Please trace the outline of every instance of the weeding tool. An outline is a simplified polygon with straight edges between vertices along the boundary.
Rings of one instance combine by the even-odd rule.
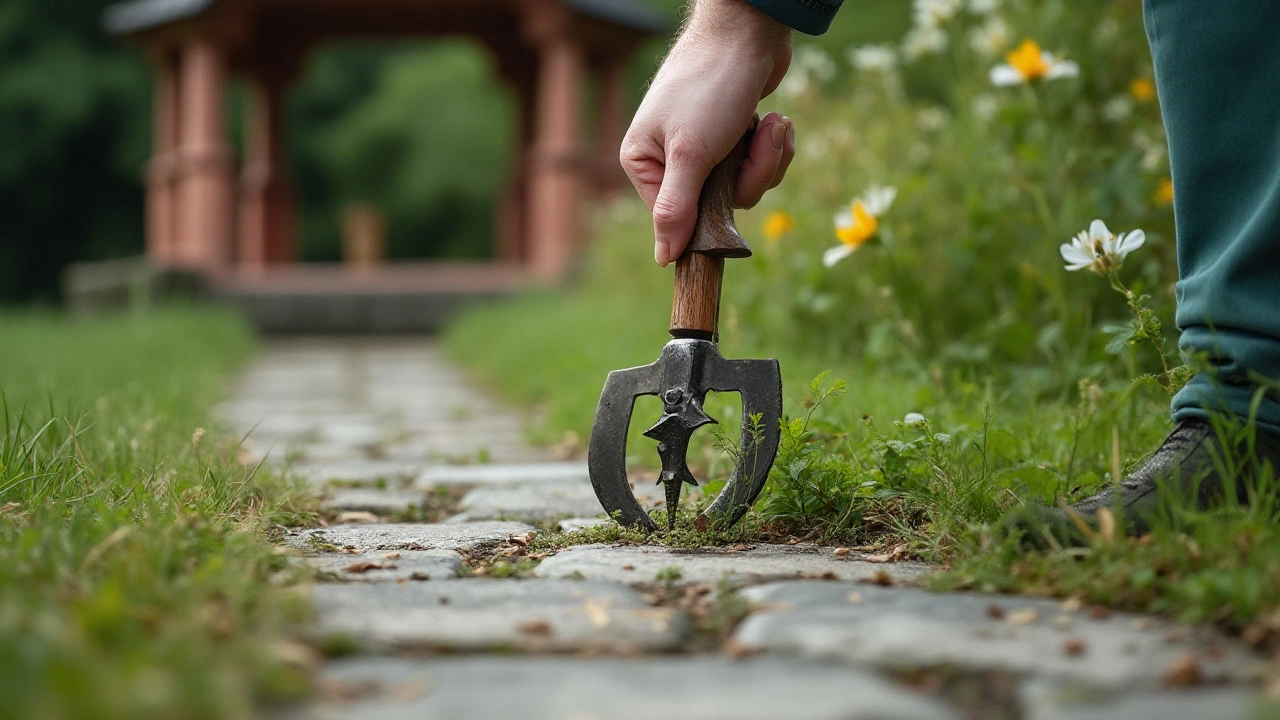
[[[699,484],[687,466],[686,453],[693,430],[716,421],[702,409],[708,391],[741,393],[742,429],[735,466],[721,493],[696,520],[696,527],[729,527],[742,518],[763,489],[778,448],[782,403],[780,369],[777,359],[727,360],[717,351],[719,308],[725,259],[749,257],[753,252],[735,228],[732,201],[737,177],[746,158],[758,117],[727,158],[712,170],[700,193],[696,227],[689,245],[676,262],[669,340],[653,364],[610,372],[606,380],[595,415],[588,448],[589,473],[596,495],[607,512],[625,525],[657,530],[657,525],[636,500],[626,473],[626,440],[636,397],[655,394],[663,401],[663,414],[643,435],[656,440],[662,467],[658,482],[664,484],[668,529],[673,529],[683,484]]]

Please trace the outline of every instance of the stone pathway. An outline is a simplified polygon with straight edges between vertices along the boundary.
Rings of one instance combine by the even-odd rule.
[[[683,551],[659,547],[584,545],[529,559],[525,548],[540,528],[590,525],[600,513],[582,461],[556,462],[521,442],[521,418],[472,388],[427,340],[301,339],[272,342],[222,410],[227,422],[250,435],[249,451],[289,465],[324,494],[334,522],[324,528],[296,532],[284,540],[316,572],[314,641],[336,658],[324,665],[315,701],[283,712],[289,718],[600,720],[665,720],[1021,718],[1036,720],[1087,718],[1236,719],[1256,710],[1259,661],[1237,642],[1209,631],[1049,600],[964,594],[937,595],[918,588],[932,568],[797,543]],[[517,576],[500,578],[485,565],[495,556],[526,557]],[[642,502],[657,503],[658,494],[639,486]]]

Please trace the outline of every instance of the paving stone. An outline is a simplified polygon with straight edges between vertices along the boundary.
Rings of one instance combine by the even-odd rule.
[[[1157,693],[1089,695],[1070,688],[1050,688],[1044,683],[1029,683],[1023,694],[1024,720],[1194,720],[1280,717],[1280,709],[1273,705],[1268,709],[1260,691],[1248,688],[1197,688],[1178,690],[1165,689]]]
[[[572,532],[612,524],[613,521],[602,517],[574,517],[559,521],[558,528],[561,532]]]
[[[485,463],[509,464],[536,461],[543,455],[541,451],[522,446],[513,445],[510,440],[496,441],[487,437],[471,437],[465,439],[436,441],[424,443],[420,442],[390,445],[380,448],[378,455],[387,459],[405,462],[416,462],[424,466],[453,467],[481,466]]]
[[[670,650],[680,645],[692,630],[687,618],[674,609],[651,607],[636,593],[617,584],[550,580],[508,580],[462,579],[446,583],[414,583],[389,585],[329,584],[315,586],[313,599],[318,619],[317,633],[322,637],[342,636],[372,650],[413,649],[485,650],[503,648],[543,651],[589,650],[646,651]]]
[[[346,511],[366,511],[385,516],[408,511],[408,510],[422,506],[426,497],[421,491],[390,489],[366,488],[362,487],[352,488],[329,488],[322,506],[327,510]]]
[[[376,551],[355,555],[343,553],[326,553],[304,557],[299,560],[325,574],[325,579],[354,582],[378,582],[408,580],[417,581],[430,580],[434,581],[455,579],[460,574],[462,567],[462,557],[454,550],[424,550],[418,551],[404,550],[400,551]]]
[[[319,432],[321,443],[350,447],[362,447],[375,446],[387,440],[389,432],[374,419],[344,419],[325,422]]]
[[[292,473],[305,479],[313,485],[321,486],[333,481],[338,481],[364,484],[386,481],[390,486],[411,480],[421,471],[423,463],[373,459],[358,459],[327,462],[296,462],[291,469]]]
[[[447,549],[467,553],[486,549],[505,543],[512,533],[534,532],[534,528],[526,524],[513,522],[478,522],[450,524],[401,524],[338,525],[327,528],[307,529],[285,537],[285,544],[304,549],[312,548],[317,542],[344,547],[348,546],[368,551],[379,550],[406,550]]]
[[[926,564],[910,562],[879,564],[862,561],[853,556],[835,557],[829,548],[816,548],[812,546],[756,545],[740,551],[730,551],[724,548],[688,550],[651,546],[617,546],[597,544],[571,547],[543,560],[534,573],[540,577],[576,577],[634,584],[653,583],[658,572],[669,567],[680,568],[680,583],[716,583],[725,578],[732,584],[739,585],[799,577],[833,579],[853,581],[870,579],[883,571],[896,581],[903,582],[919,578],[935,569]]]
[[[871,675],[848,668],[828,667],[766,659],[735,661],[713,658],[671,657],[644,659],[542,657],[535,659],[476,657],[455,659],[353,659],[335,663],[324,670],[319,686],[330,694],[354,698],[347,702],[332,702],[294,711],[289,718],[364,720],[492,720],[505,717],[526,720],[728,720],[941,720],[952,717],[942,706]]]
[[[603,510],[589,483],[540,482],[506,486],[491,486],[472,489],[460,501],[461,513],[450,521],[461,521],[501,519],[512,519],[535,522],[596,513],[603,514]]]
[[[1095,621],[1087,611],[1064,612],[1059,601],[965,593],[937,594],[914,589],[857,584],[785,582],[745,589],[741,595],[751,602],[774,607],[753,613],[738,628],[734,637],[742,648],[841,660],[883,668],[911,668],[953,665],[973,669],[998,669],[1103,688],[1123,688],[1159,685],[1162,676],[1185,652],[1195,654],[1207,679],[1248,677],[1252,673],[1250,656],[1239,643],[1205,629],[1180,628],[1156,619],[1116,613]],[[1069,653],[1068,640],[1078,641],[1077,653]]]
[[[428,488],[444,485],[480,486],[485,485],[508,485],[528,483],[583,483],[590,487],[589,475],[584,461],[511,464],[488,464],[432,467],[424,470],[415,481],[415,486]]]

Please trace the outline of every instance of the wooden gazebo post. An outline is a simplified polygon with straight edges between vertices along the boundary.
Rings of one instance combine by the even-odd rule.
[[[232,154],[226,138],[225,105],[226,57],[223,49],[209,37],[196,35],[186,40],[181,53],[179,94],[181,106],[178,157],[179,207],[178,222],[179,240],[174,259],[178,264],[202,270],[217,271],[231,266],[233,250],[234,190]]]
[[[627,60],[630,55],[630,47],[600,60],[596,72],[599,109],[595,151],[597,183],[601,194],[613,193],[623,188],[627,181],[619,161],[619,151],[628,122],[626,87]]]
[[[538,51],[539,65],[535,98],[536,122],[531,162],[528,172],[529,265],[536,276],[545,280],[557,280],[568,266],[578,237],[577,212],[583,189],[583,161],[581,145],[583,84],[585,79],[585,61],[583,49],[571,35],[571,20],[561,6],[538,6],[539,12],[527,19],[530,38]]]
[[[178,81],[178,59],[170,47],[163,47],[152,53],[155,76],[153,95],[153,154],[146,167],[146,245],[148,257],[160,265],[172,264],[177,260],[178,172],[179,114]]]
[[[263,68],[253,76],[251,96],[246,112],[245,125],[246,149],[240,183],[240,204],[237,266],[251,270],[260,270],[268,264],[292,262],[296,257],[296,231],[293,190],[287,174],[283,142],[282,103],[288,79],[285,73]]]

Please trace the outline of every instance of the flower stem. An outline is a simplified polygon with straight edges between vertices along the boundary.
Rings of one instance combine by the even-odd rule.
[[[1146,307],[1146,296],[1137,296],[1121,282],[1114,268],[1109,271],[1107,276],[1112,288],[1125,297],[1128,305],[1138,322],[1137,334],[1151,342],[1162,364],[1162,371],[1159,377],[1159,381],[1169,395],[1173,395],[1173,378],[1166,355],[1164,338],[1159,321],[1155,317],[1153,311]]]

